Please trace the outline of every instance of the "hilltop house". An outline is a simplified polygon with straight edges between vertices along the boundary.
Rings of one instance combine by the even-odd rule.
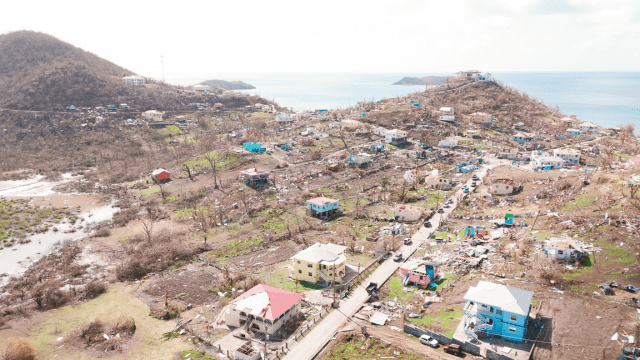
[[[585,122],[580,124],[579,123],[578,128],[583,132],[596,132],[598,131],[598,127],[596,124],[589,122]]]
[[[156,110],[149,110],[142,113],[143,119],[149,122],[162,122],[164,113]]]
[[[577,136],[581,135],[581,131],[582,130],[573,128],[569,128],[565,131],[570,135],[573,136]]]
[[[374,135],[385,136],[386,132],[388,131],[386,128],[378,126],[374,127],[373,127],[372,131]]]
[[[509,179],[496,179],[491,182],[490,189],[491,194],[496,195],[509,195],[513,194],[522,189],[522,186],[517,185],[513,180]]]
[[[212,90],[211,86],[199,84],[192,86],[192,90],[193,90],[198,93],[208,93]]]
[[[129,75],[131,76],[127,76],[123,77],[123,82],[126,84],[136,86],[145,86],[146,82],[144,78],[140,76],[136,75]]]
[[[433,281],[438,277],[440,264],[425,262],[424,260],[412,259],[400,265],[400,279],[404,287],[413,284],[416,286],[424,288],[433,287],[437,287],[437,284]]]
[[[468,70],[466,71],[461,71],[456,73],[457,78],[458,77],[463,77],[469,80],[478,81],[492,81],[492,78],[490,73],[483,74],[480,72],[476,70]]]
[[[409,222],[417,221],[421,218],[427,213],[427,209],[415,206],[406,205],[396,205],[394,209],[395,213],[395,217],[398,221]]]
[[[532,157],[531,164],[533,169],[558,169],[562,168],[565,164],[565,160],[558,157],[545,155],[543,156],[536,156]]]
[[[464,136],[467,137],[474,138],[472,137],[477,136],[479,135],[479,131],[474,129],[466,129],[464,132]]]
[[[319,197],[307,200],[306,215],[311,216],[322,218],[327,218],[334,214],[338,210],[339,206],[339,200],[329,198],[325,197]]]
[[[356,155],[350,155],[349,158],[349,164],[352,164],[358,166],[368,165],[372,163],[374,158],[373,155],[368,154],[364,153],[360,153]]]
[[[479,281],[478,285],[470,287],[464,296],[465,304],[463,310],[464,333],[470,338],[477,339],[477,332],[483,332],[499,336],[505,339],[518,342],[522,342],[528,327],[533,292],[505,285],[483,281]]]
[[[583,256],[588,254],[580,248],[582,247],[575,241],[567,237],[562,238],[554,237],[546,241],[543,245],[543,249],[545,254],[550,258],[561,260],[574,261],[579,259]]]
[[[526,124],[525,124],[522,122],[518,122],[513,125],[516,130],[520,131],[524,131],[526,128]]]
[[[573,164],[571,165],[579,164],[581,155],[578,151],[571,149],[554,149],[553,152],[554,156],[558,157],[564,160],[568,164]]]
[[[454,115],[455,113],[455,109],[452,107],[442,107],[438,110],[444,115]]]
[[[525,133],[521,132],[514,135],[513,140],[514,141],[521,143],[535,142],[535,138],[533,134]]]
[[[252,168],[247,170],[241,171],[241,177],[243,182],[248,185],[253,187],[259,185],[267,184],[269,180],[269,172],[266,170],[259,170],[256,168]]]
[[[314,283],[321,281],[328,283],[332,283],[335,279],[335,283],[341,283],[343,278],[346,274],[346,258],[345,254],[347,247],[330,243],[326,244],[315,243],[315,244],[299,252],[292,257],[293,263],[293,272],[292,277],[300,281],[304,281]]]
[[[388,130],[385,134],[385,141],[386,143],[396,145],[404,143],[407,141],[407,132],[398,129],[394,129],[392,130]]]
[[[419,174],[418,173],[417,175],[415,170],[408,170],[404,173],[403,177],[406,183],[411,184],[415,183],[418,179],[419,178]]]
[[[271,335],[276,333],[290,320],[294,318],[300,313],[301,307],[301,301],[305,295],[262,284],[259,284],[232,300],[225,317],[227,325],[234,327],[242,327],[248,331],[265,333]]]
[[[439,117],[439,121],[445,122],[448,123],[455,123],[455,116],[453,115],[442,115]]]
[[[151,173],[151,176],[154,182],[161,183],[165,182],[170,180],[170,173],[167,171],[163,169],[160,168],[155,170]]]

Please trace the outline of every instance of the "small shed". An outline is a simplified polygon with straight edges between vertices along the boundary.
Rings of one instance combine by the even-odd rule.
[[[171,180],[170,173],[166,170],[160,168],[155,170],[154,170],[151,175],[153,180],[156,182],[161,182],[159,183],[166,182],[170,180]]]

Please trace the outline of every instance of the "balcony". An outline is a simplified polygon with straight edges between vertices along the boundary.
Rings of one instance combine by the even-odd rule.
[[[324,280],[329,283],[334,281],[333,269],[317,269],[316,271],[320,276]],[[342,266],[336,269],[335,278],[335,282],[338,283],[342,282],[342,278],[346,275],[346,270],[344,265],[342,265]]]

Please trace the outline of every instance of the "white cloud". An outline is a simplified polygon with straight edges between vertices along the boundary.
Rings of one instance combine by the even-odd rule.
[[[12,30],[31,29],[51,34],[143,75],[161,77],[160,55],[164,55],[166,77],[208,77],[223,73],[247,72],[419,72],[424,74],[471,68],[487,71],[639,71],[640,0],[556,0],[457,0],[446,2],[429,2],[420,0],[382,1],[332,1],[314,2],[292,1],[246,1],[242,2],[212,1],[112,1],[107,6],[84,2],[32,1],[5,3],[0,17],[0,34]]]

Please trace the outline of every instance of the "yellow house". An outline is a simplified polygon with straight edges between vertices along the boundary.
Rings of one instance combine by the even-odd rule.
[[[341,283],[343,278],[346,274],[346,258],[345,254],[347,247],[334,244],[323,244],[317,243],[301,251],[292,257],[293,263],[293,271],[292,278],[300,281],[304,281],[312,283],[321,282],[331,283],[335,280],[336,283]]]

